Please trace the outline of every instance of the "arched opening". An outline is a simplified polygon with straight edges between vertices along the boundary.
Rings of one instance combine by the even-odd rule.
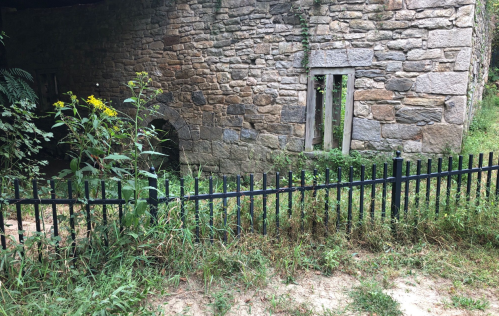
[[[179,136],[174,126],[169,121],[162,119],[154,119],[149,124],[150,127],[154,126],[154,128],[158,131],[158,135],[157,139],[152,139],[151,142],[154,149],[156,151],[166,155],[167,156],[156,156],[152,157],[152,163],[156,170],[160,170],[178,173],[180,172],[180,165]]]

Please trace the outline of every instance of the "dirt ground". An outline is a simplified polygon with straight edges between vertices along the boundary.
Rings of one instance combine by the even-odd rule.
[[[349,275],[341,273],[328,277],[309,272],[304,274],[296,280],[296,284],[285,285],[281,279],[276,276],[270,279],[266,287],[255,290],[234,289],[229,286],[225,288],[212,288],[209,294],[205,294],[203,284],[193,279],[187,279],[177,288],[171,290],[173,294],[160,298],[154,298],[154,305],[162,305],[166,315],[214,315],[214,298],[213,293],[231,293],[233,298],[230,303],[232,307],[226,315],[236,316],[255,315],[364,315],[348,308],[352,302],[348,295],[351,290],[360,283],[357,279]],[[485,311],[469,311],[450,307],[451,295],[456,293],[450,281],[419,275],[412,275],[391,280],[389,289],[384,292],[400,303],[400,310],[407,316],[440,315],[456,316],[461,315],[499,315],[499,299],[497,290],[474,290],[464,295],[476,299],[486,299],[491,303]],[[307,314],[307,310],[313,312]]]

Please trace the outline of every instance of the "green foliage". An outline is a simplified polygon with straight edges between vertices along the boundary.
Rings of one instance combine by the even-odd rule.
[[[0,104],[1,117],[0,124],[0,177],[4,179],[23,178],[24,176],[35,177],[40,175],[40,166],[45,165],[46,161],[38,161],[32,157],[38,153],[41,148],[41,141],[48,141],[53,137],[52,133],[47,133],[36,127],[34,121],[37,117],[34,113],[37,105],[26,99],[15,102],[9,105]]]
[[[399,304],[391,297],[383,292],[383,288],[374,280],[372,281],[367,281],[361,282],[361,285],[355,288],[350,294],[353,300],[353,306],[359,311],[367,312],[381,316],[396,316],[403,315],[399,308]]]
[[[294,13],[295,11],[295,16],[299,18],[299,22],[301,27],[302,44],[304,55],[302,61],[302,65],[305,69],[308,74],[310,68],[309,63],[310,51],[311,53],[310,44],[310,39],[309,41],[310,35],[309,30],[308,19],[305,12],[301,7],[297,8],[293,7]]]
[[[22,69],[16,68],[10,69],[0,69],[0,104],[12,104],[19,101],[23,100],[27,100],[33,103],[36,101],[37,97],[33,90],[28,83],[33,81],[32,75]]]
[[[42,141],[49,141],[53,134],[45,132],[37,127],[34,122],[38,118],[35,114],[36,106],[36,95],[29,83],[33,81],[32,76],[27,72],[21,69],[16,68],[0,70],[0,178],[8,180],[15,178],[36,177],[40,175],[40,166],[46,165],[46,161],[38,161],[32,157],[40,151]],[[0,44],[6,35],[3,31],[0,35]]]
[[[215,316],[223,316],[227,314],[230,310],[232,306],[233,296],[231,293],[222,291],[221,292],[215,293],[212,295],[213,299],[213,301],[210,305],[213,307],[213,311]]]
[[[489,306],[489,302],[485,299],[482,300],[478,299],[476,300],[472,298],[461,296],[451,296],[452,304],[455,307],[461,308],[469,310],[484,310]]]

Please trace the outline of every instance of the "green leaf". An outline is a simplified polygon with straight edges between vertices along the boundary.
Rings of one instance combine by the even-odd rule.
[[[144,214],[147,207],[147,205],[146,201],[142,200],[138,200],[135,208],[136,212],[137,215],[140,216]]]
[[[161,156],[166,156],[168,155],[159,152],[153,151],[144,151],[139,154],[142,154],[158,155]]]
[[[132,98],[134,97],[126,99],[122,102],[127,103],[131,103],[136,101],[136,98]]]
[[[130,158],[124,155],[118,154],[112,154],[106,157],[104,157],[104,159],[119,160],[130,160]]]
[[[65,124],[61,122],[62,123],[57,123],[52,126],[52,129],[63,125]]]
[[[126,203],[128,203],[129,199],[131,198],[133,194],[133,190],[127,189],[123,189],[122,194],[123,192],[123,197]]]
[[[78,170],[79,166],[79,162],[77,158],[73,158],[75,159],[72,159],[70,163],[70,167],[73,173],[74,173]]]

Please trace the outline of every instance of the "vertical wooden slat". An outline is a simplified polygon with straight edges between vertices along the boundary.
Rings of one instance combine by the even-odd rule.
[[[316,96],[314,88],[315,75],[310,74],[308,78],[307,98],[306,115],[305,138],[305,151],[313,151],[313,142],[315,126],[316,100]]]
[[[355,74],[353,73],[348,74],[347,87],[347,92],[345,110],[345,114],[343,132],[342,148],[342,152],[344,155],[348,155],[350,151],[350,146],[352,129],[353,117],[353,102],[354,92]]]
[[[335,87],[334,83],[334,75],[326,75],[325,104],[324,129],[324,150],[328,151],[333,148],[333,106],[334,108],[333,101],[333,91]]]

